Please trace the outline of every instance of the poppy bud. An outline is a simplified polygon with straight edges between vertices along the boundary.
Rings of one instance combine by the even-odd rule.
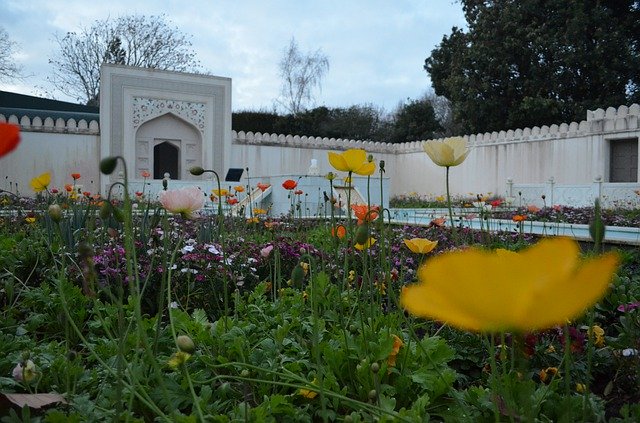
[[[116,220],[121,223],[124,222],[125,219],[124,212],[120,209],[116,207],[112,207],[112,209],[113,215]]]
[[[111,215],[111,209],[112,209],[111,205],[108,201],[104,201],[100,209],[99,213],[100,219],[104,220],[108,219]]]
[[[165,178],[162,180],[163,190],[167,190],[168,186],[168,180]]]
[[[176,343],[177,345],[180,350],[189,354],[193,354],[194,353],[196,349],[194,341],[188,336],[184,335],[181,335],[176,338]]]
[[[298,263],[293,269],[291,275],[291,280],[293,284],[297,284],[298,285],[302,284],[303,279],[305,274],[303,267]]]
[[[54,222],[59,223],[62,218],[62,211],[61,207],[57,204],[52,204],[48,207],[48,211],[49,215]]]
[[[195,176],[199,176],[203,174],[204,173],[204,169],[202,167],[198,166],[195,166],[189,169],[190,173]]]
[[[117,164],[117,157],[115,156],[111,156],[101,160],[100,165],[100,171],[105,174],[108,175],[112,173],[114,171]]]
[[[358,226],[355,236],[355,242],[358,244],[365,244],[367,241],[369,237],[369,228],[368,224],[364,223],[362,225]]]
[[[380,160],[379,164],[379,168],[381,172],[385,172],[385,162],[384,160]]]

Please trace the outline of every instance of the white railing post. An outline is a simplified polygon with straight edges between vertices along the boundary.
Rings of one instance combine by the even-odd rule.
[[[546,198],[547,198],[549,202],[549,206],[553,206],[554,202],[554,197],[555,179],[552,175],[548,180],[546,190]]]
[[[602,194],[603,184],[602,177],[601,175],[597,175],[593,180],[591,188],[592,192],[591,191],[592,202],[594,202],[596,198],[600,200],[601,206],[604,206],[603,201]]]

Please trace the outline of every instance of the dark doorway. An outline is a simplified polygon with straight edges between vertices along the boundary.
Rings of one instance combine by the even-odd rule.
[[[171,179],[180,179],[179,169],[180,149],[168,142],[162,142],[154,147],[154,179],[163,179],[165,173],[169,173]]]
[[[630,138],[632,139],[610,140],[610,182],[637,182],[638,154],[638,138]]]

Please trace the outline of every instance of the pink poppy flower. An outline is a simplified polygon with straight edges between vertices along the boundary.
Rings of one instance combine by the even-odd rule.
[[[188,219],[192,218],[196,215],[195,212],[201,209],[204,205],[204,196],[201,190],[197,187],[187,187],[176,190],[163,191],[160,193],[159,200],[162,205],[167,211],[175,214],[179,214]]]

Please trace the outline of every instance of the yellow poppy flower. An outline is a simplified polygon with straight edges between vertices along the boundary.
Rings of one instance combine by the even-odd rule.
[[[599,348],[600,348],[604,347],[605,343],[605,339],[604,337],[605,333],[603,329],[598,325],[594,325],[588,330],[589,334],[593,339],[594,345]]]
[[[228,191],[227,189],[223,189],[217,190],[219,189],[213,189],[212,192],[214,196],[221,197],[226,196],[228,195]]]
[[[48,171],[34,178],[30,181],[30,185],[35,192],[40,192],[47,189],[51,181],[51,175]]]
[[[426,142],[423,147],[425,151],[430,158],[436,165],[446,167],[456,166],[462,163],[466,158],[470,150],[468,149],[466,140],[461,137],[453,137],[451,138],[447,138],[442,141],[431,140]]]
[[[375,170],[375,163],[367,161],[367,151],[360,149],[349,149],[342,153],[328,152],[328,158],[331,165],[337,170],[347,172],[351,172],[365,176],[372,175]]]
[[[181,351],[179,351],[172,354],[172,355],[167,362],[167,364],[170,368],[175,369],[179,368],[179,367],[187,362],[191,356],[191,354]]]
[[[361,251],[369,248],[375,244],[376,240],[375,238],[371,237],[370,237],[363,243],[364,244],[356,243],[354,247],[359,250],[361,250]]]
[[[502,250],[491,252],[473,249],[442,254],[430,260],[418,270],[418,277],[421,283],[409,286],[401,294],[401,303],[406,310],[417,316],[444,321],[458,328],[482,332],[506,330],[525,331],[541,330],[565,323],[569,319],[574,319],[600,299],[606,291],[619,262],[618,256],[612,252],[581,263],[579,258],[580,250],[576,242],[563,238],[549,238],[541,241],[533,247],[518,253]]]
[[[316,391],[303,388],[299,388],[299,395],[303,396],[305,398],[310,399],[314,399],[318,394],[318,392]],[[314,378],[314,379],[311,384],[313,385],[317,385],[317,378]]]
[[[405,239],[404,242],[407,247],[414,253],[421,254],[426,254],[432,251],[437,245],[439,241],[432,241],[428,239],[424,238],[414,238],[412,239]]]
[[[387,359],[387,364],[391,367],[395,366],[397,357],[398,354],[400,349],[404,344],[401,338],[394,334],[393,336],[392,334],[393,340],[393,345],[392,350]]]

